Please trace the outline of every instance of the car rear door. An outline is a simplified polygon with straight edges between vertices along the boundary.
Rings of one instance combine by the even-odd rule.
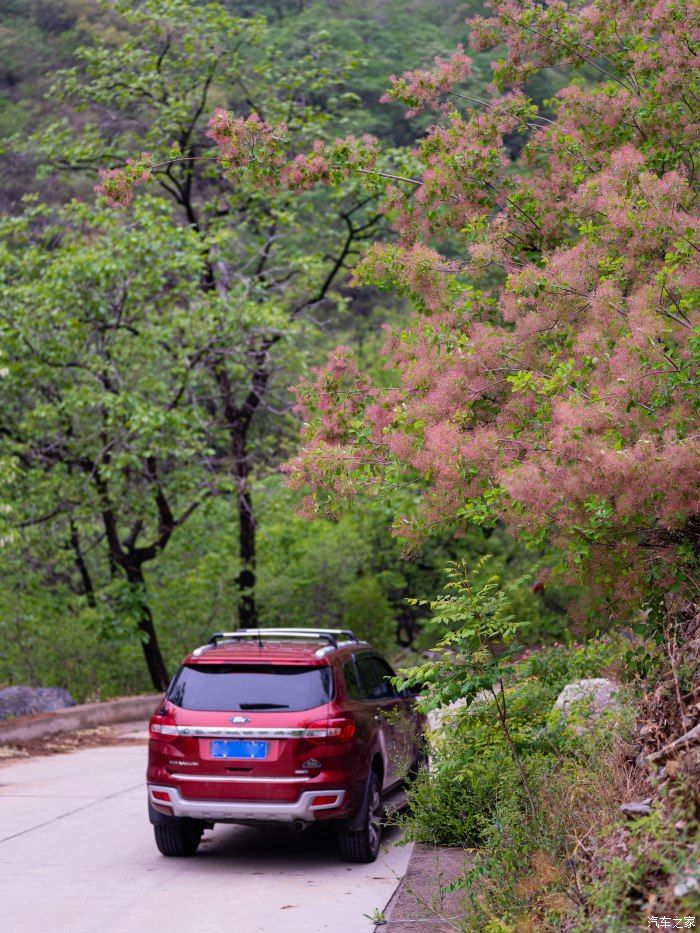
[[[396,698],[392,713],[392,723],[394,735],[394,741],[401,779],[405,778],[410,768],[416,761],[423,741],[424,727],[424,718],[416,707],[415,697],[407,690],[397,694],[392,685],[393,694]],[[397,674],[381,655],[375,654],[376,661],[382,671],[386,682],[390,683]]]
[[[405,731],[403,726],[404,710],[404,701],[391,683],[390,678],[395,675],[386,662],[372,651],[360,652],[356,657],[357,669],[362,687],[363,704],[371,708],[384,752],[385,770],[385,788],[395,784],[405,776],[406,764],[406,754]]]

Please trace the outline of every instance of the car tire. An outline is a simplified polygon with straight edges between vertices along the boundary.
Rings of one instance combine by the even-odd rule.
[[[204,827],[198,820],[182,820],[177,823],[159,824],[154,825],[154,834],[157,847],[162,855],[170,857],[189,857],[195,854],[199,845]]]
[[[341,856],[344,861],[354,863],[370,863],[375,861],[379,852],[382,834],[382,819],[381,786],[379,777],[373,770],[369,775],[366,799],[364,806],[363,827],[358,831],[344,830],[339,833],[339,843]]]

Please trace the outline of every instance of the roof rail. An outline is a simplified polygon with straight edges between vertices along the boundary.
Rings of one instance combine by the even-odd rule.
[[[256,628],[254,629],[243,629],[233,632],[222,632],[216,633],[209,639],[208,646],[214,646],[223,641],[250,639],[255,639],[262,643],[264,638],[288,638],[309,639],[316,638],[324,640],[336,648],[339,636],[347,641],[358,642],[354,632],[348,629],[287,628]]]

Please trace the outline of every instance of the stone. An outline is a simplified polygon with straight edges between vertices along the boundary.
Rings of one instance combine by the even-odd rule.
[[[615,696],[619,692],[619,687],[609,679],[603,678],[592,678],[577,681],[566,685],[555,701],[555,706],[565,719],[571,710],[572,705],[587,701],[591,717],[595,719],[599,717],[602,712],[616,705]]]
[[[696,890],[700,887],[698,877],[693,875],[689,875],[682,879],[674,886],[673,893],[676,898],[683,898],[688,894]]]
[[[60,710],[76,705],[68,690],[59,687],[37,688],[26,686],[10,686],[0,690],[0,721],[13,717]]]
[[[651,812],[650,800],[646,800],[639,802],[630,802],[621,805],[620,810],[624,815],[630,819],[635,819],[639,817],[649,815]]]

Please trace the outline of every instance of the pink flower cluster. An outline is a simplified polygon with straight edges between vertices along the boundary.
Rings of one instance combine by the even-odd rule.
[[[227,170],[230,174],[245,168],[250,171],[254,182],[259,185],[274,185],[285,163],[284,145],[286,136],[286,126],[282,124],[275,127],[264,121],[256,112],[246,117],[235,117],[225,109],[217,108],[209,122],[206,135],[215,141],[219,148],[222,161],[226,163]]]
[[[444,97],[472,74],[472,60],[465,53],[461,44],[449,58],[444,59],[439,56],[435,58],[435,68],[429,71],[425,70],[406,72],[399,78],[394,75],[390,77],[392,88],[381,98],[381,102],[399,101],[409,107],[405,114],[409,118],[416,115],[426,106],[450,109],[444,102]]]
[[[368,250],[355,270],[355,280],[380,285],[385,288],[394,288],[403,294],[409,294],[430,313],[450,310],[452,303],[446,292],[448,278],[459,270],[459,263],[448,260],[433,249],[421,243],[414,243],[401,249],[392,244],[377,244]]]
[[[99,169],[100,182],[92,189],[97,193],[105,197],[111,207],[125,207],[133,200],[135,188],[152,181],[152,154],[143,152],[140,161],[128,159],[123,168],[105,169]]]
[[[299,154],[283,170],[281,176],[282,182],[291,189],[304,190],[309,189],[320,183],[330,184],[338,181],[355,172],[369,172],[375,167],[379,152],[379,141],[368,133],[359,138],[351,134],[330,144],[316,140],[310,153]]]
[[[325,368],[315,368],[313,380],[303,379],[294,389],[297,399],[296,411],[306,417],[310,417],[312,412],[317,412],[321,418],[315,435],[316,441],[326,444],[338,444],[351,437],[352,419],[362,412],[368,396],[369,382],[359,371],[350,348],[339,346],[330,354]]]

